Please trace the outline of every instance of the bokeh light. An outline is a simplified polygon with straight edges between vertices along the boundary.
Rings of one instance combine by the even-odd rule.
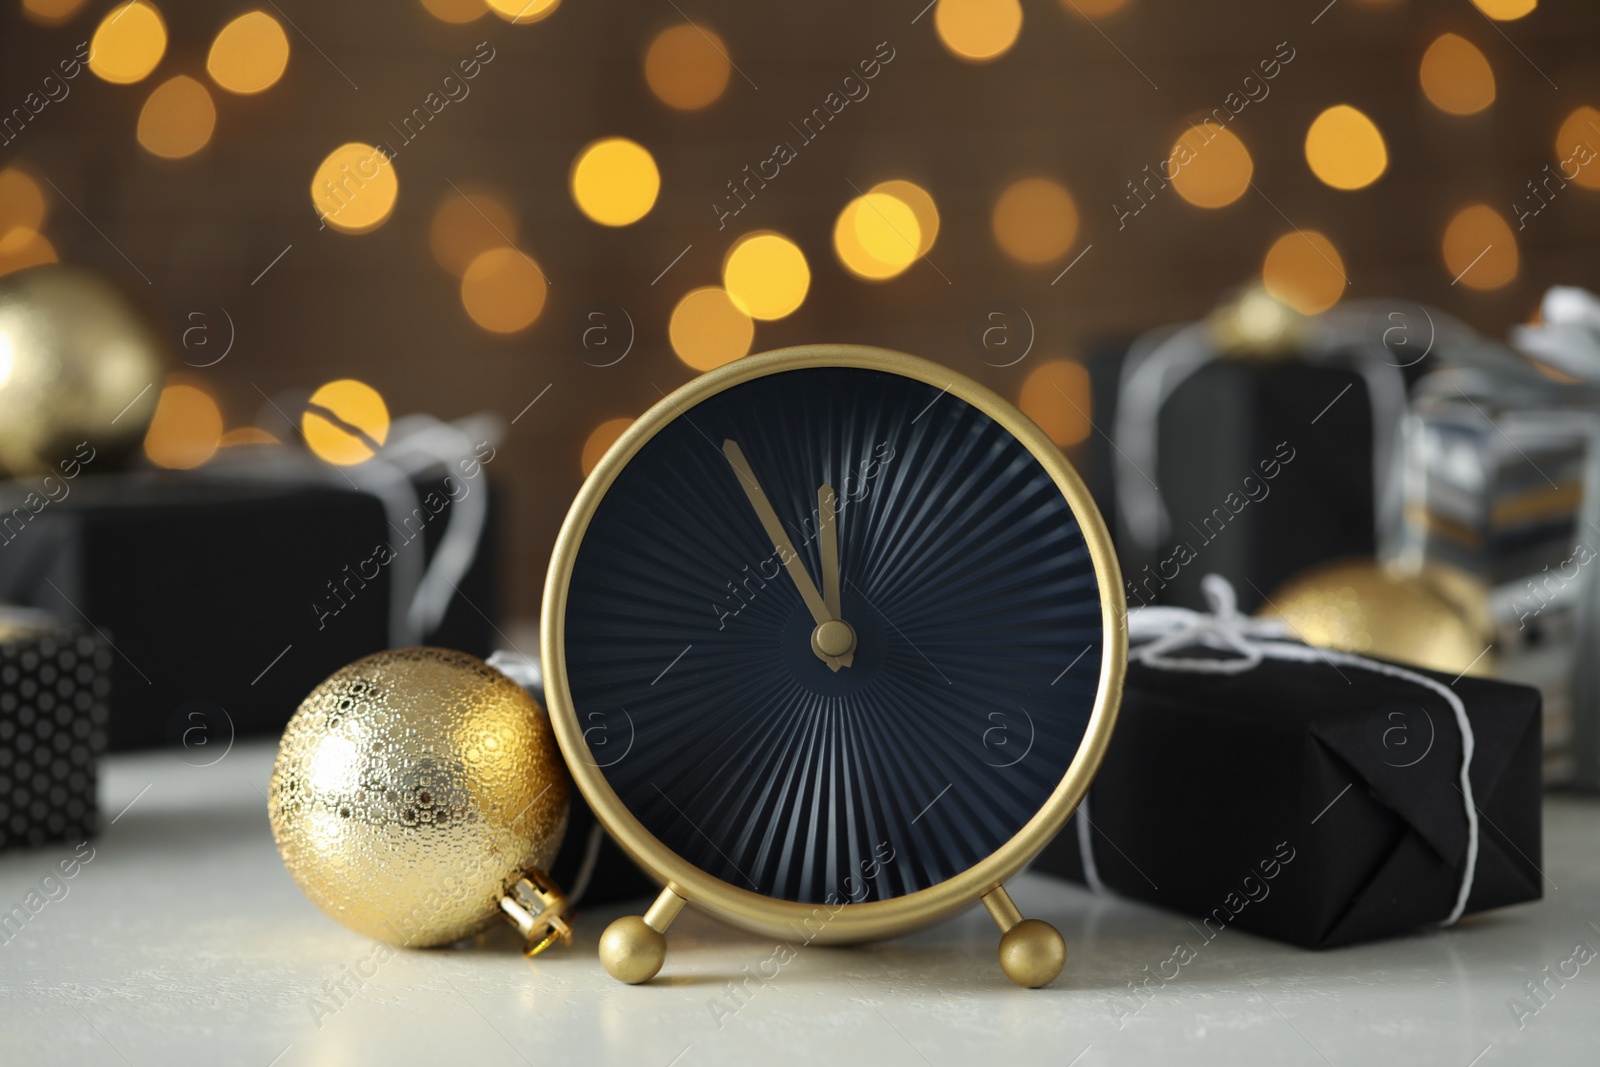
[[[489,9],[485,0],[420,0],[423,6],[430,14],[444,22],[454,24],[461,24],[473,21],[488,13]]]
[[[196,385],[176,381],[163,387],[144,441],[144,450],[148,459],[157,466],[170,469],[193,469],[207,462],[217,451],[223,432],[223,418],[217,403],[208,392]]]
[[[19,228],[36,232],[42,227],[48,212],[48,204],[40,186],[29,174],[16,167],[0,168],[0,238],[4,238],[11,230]]]
[[[683,24],[668,28],[657,35],[648,47],[644,63],[646,81],[652,91],[663,103],[680,110],[693,110],[706,107],[721,97],[730,79],[731,65],[725,44],[719,36],[702,26]]]
[[[1419,71],[1420,82],[1425,95],[1433,105],[1450,114],[1466,115],[1478,112],[1492,104],[1496,96],[1494,72],[1484,54],[1473,44],[1457,34],[1446,33],[1436,38],[1424,54]]]
[[[34,229],[17,225],[0,235],[0,276],[29,267],[58,262],[58,255],[50,241]]]
[[[1169,167],[1173,187],[1184,200],[1199,207],[1219,208],[1235,202],[1248,188],[1253,174],[1253,161],[1247,148],[1233,132],[1207,120],[1198,127],[1191,125],[1179,137],[1170,154]]]
[[[91,40],[88,65],[95,74],[106,81],[117,84],[131,84],[143,79],[157,66],[165,52],[168,33],[159,11],[147,0],[133,0],[110,10],[99,24]]]
[[[1262,271],[1262,283],[1272,296],[1305,315],[1316,315],[1331,308],[1343,295],[1347,282],[1344,264],[1338,250],[1327,237],[1317,231],[1305,230],[1285,234],[1274,243],[1266,254]]]
[[[497,247],[484,252],[474,258],[463,274],[460,290],[463,307],[474,322],[485,330],[502,334],[516,333],[530,326],[542,312],[547,297],[547,282],[536,262],[524,252],[512,247]]]
[[[23,0],[22,7],[24,13],[30,20],[42,25],[51,26],[62,24],[74,16],[85,4],[87,0]]]
[[[389,410],[380,393],[368,384],[355,379],[341,379],[325,383],[313,393],[301,418],[301,430],[307,445],[319,458],[334,465],[345,466],[357,464],[371,458],[387,439],[390,426]]]
[[[810,285],[810,271],[803,252],[788,238],[773,232],[756,232],[741,237],[732,247],[724,260],[723,271],[724,288],[736,306],[756,320],[776,320],[791,314],[803,303]]]
[[[888,193],[874,192],[852,199],[838,216],[833,235],[835,250],[842,263],[853,273],[868,280],[884,280],[903,273],[918,257],[921,244],[921,231],[917,216],[910,206]]]
[[[899,200],[911,209],[918,223],[920,237],[918,255],[925,255],[933,248],[940,226],[940,216],[934,199],[926,190],[911,181],[900,179],[892,179],[878,183],[868,190],[869,194],[880,193],[889,195]]]
[[[593,430],[586,439],[581,452],[580,464],[583,474],[589,476],[608,450],[627,430],[635,420],[630,418],[615,418],[602,423]]]
[[[1538,0],[1472,0],[1475,6],[1490,18],[1499,21],[1510,21],[1522,18],[1536,9]]]
[[[207,71],[219,87],[237,94],[251,94],[264,91],[280,79],[287,65],[290,50],[287,35],[276,19],[259,9],[238,16],[223,27],[213,42],[207,60]]]
[[[199,81],[186,75],[178,75],[164,82],[153,91],[141,110],[137,127],[137,137],[140,145],[153,154],[168,159],[184,158],[197,152],[209,142],[215,127],[217,112],[209,93]]]
[[[398,193],[398,182],[393,163],[375,147],[359,142],[350,142],[335,148],[318,166],[311,183],[311,196],[314,205],[328,226],[346,233],[364,233],[376,228],[386,221],[394,208]]]
[[[1092,425],[1090,378],[1085,366],[1073,360],[1051,360],[1040,364],[1028,374],[1020,391],[1019,406],[1058,446],[1067,447],[1080,443],[1089,435]]]
[[[1071,247],[1078,231],[1079,219],[1077,208],[1069,192],[1059,183],[1043,178],[1025,178],[1010,185],[997,200],[992,216],[992,231],[1002,250],[1015,261],[1030,265],[1042,265],[1061,258]]]
[[[1019,0],[938,0],[934,13],[935,30],[947,49],[958,58],[971,62],[986,62],[996,59],[1011,48],[1019,35],[1023,19],[1023,12]]]
[[[519,24],[526,24],[540,21],[550,16],[559,6],[560,0],[486,0],[488,8],[507,21]]]
[[[1580,106],[1565,119],[1557,133],[1555,147],[1562,178],[1587,188],[1600,188],[1600,111],[1590,106]]]
[[[673,310],[669,324],[669,338],[674,352],[689,367],[702,372],[711,370],[748,354],[754,335],[754,321],[734,303],[722,288],[711,286],[694,289],[684,296]]]
[[[484,188],[464,188],[458,193],[452,193],[442,200],[433,217],[429,232],[430,249],[438,264],[454,276],[462,276],[476,256],[492,248],[516,244],[519,234],[519,221],[501,192]]]
[[[1518,246],[1513,232],[1506,220],[1487,204],[1475,204],[1457,213],[1447,225],[1442,242],[1443,259],[1452,279],[1469,288],[1483,290],[1499,288],[1511,282],[1517,275],[1519,263]]]
[[[570,178],[571,193],[581,211],[595,222],[609,226],[623,226],[638,221],[653,207],[660,189],[660,175],[653,157],[643,146],[624,138],[614,137],[595,141],[584,148],[575,159]]]
[[[1385,142],[1376,124],[1361,111],[1346,103],[1325,109],[1311,124],[1305,139],[1305,155],[1312,172],[1327,185],[1343,190],[1359,190],[1377,180],[1386,170],[1388,157]]]

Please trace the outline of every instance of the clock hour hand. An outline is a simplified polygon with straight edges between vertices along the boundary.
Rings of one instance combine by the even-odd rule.
[[[843,621],[841,607],[841,578],[839,565],[836,497],[830,485],[825,483],[818,489],[818,536],[820,540],[822,589],[823,599],[833,621],[824,627],[819,625],[813,639],[814,649],[820,655],[828,655],[824,650],[835,644],[844,650],[835,656],[842,666],[852,666],[855,640],[854,633]]]
[[[848,664],[854,643],[852,632],[849,648],[842,648],[837,652],[826,651],[818,642],[817,634],[826,633],[830,638],[840,625],[831,612],[803,564],[793,544],[738,444],[730,439],[724,441],[723,450],[756,514],[817,625],[812,642],[813,651],[835,671]],[[830,644],[843,644],[835,638]]]
[[[833,619],[842,619],[840,603],[841,595],[838,550],[836,499],[832,487],[825,483],[818,489],[818,534],[821,544],[822,595],[826,607]]]

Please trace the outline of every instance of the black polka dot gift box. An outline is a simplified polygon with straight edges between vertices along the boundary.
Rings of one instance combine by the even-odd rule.
[[[0,606],[0,850],[58,842],[78,842],[98,830],[97,763],[106,746],[111,653],[104,639],[68,628],[46,613]]]

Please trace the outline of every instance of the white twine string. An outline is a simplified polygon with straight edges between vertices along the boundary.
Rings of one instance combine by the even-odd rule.
[[[1479,822],[1469,774],[1476,739],[1462,702],[1452,689],[1416,671],[1343,652],[1311,647],[1289,638],[1289,630],[1280,620],[1255,618],[1239,613],[1233,588],[1221,575],[1207,574],[1202,581],[1202,590],[1212,610],[1208,613],[1170,606],[1147,606],[1129,611],[1128,626],[1130,643],[1147,642],[1130,652],[1130,658],[1156,670],[1208,674],[1238,674],[1253,669],[1266,659],[1347,666],[1411,682],[1438,694],[1452,708],[1463,745],[1459,781],[1468,828],[1468,845],[1463,874],[1454,905],[1440,926],[1452,925],[1463,915],[1473,883],[1479,850]],[[1087,818],[1079,819],[1078,842],[1087,884],[1098,893],[1100,881],[1092,852]],[[1196,646],[1233,654],[1228,658],[1178,656],[1174,652]],[[1087,796],[1080,808],[1087,809]]]

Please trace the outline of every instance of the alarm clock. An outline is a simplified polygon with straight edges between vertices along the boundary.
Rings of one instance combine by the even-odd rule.
[[[544,594],[540,643],[549,716],[576,785],[619,845],[664,887],[646,914],[615,921],[600,938],[600,960],[613,977],[632,984],[654,978],[665,960],[667,927],[687,903],[737,926],[796,945],[882,939],[935,922],[981,900],[1000,928],[1001,969],[1021,986],[1044,986],[1061,972],[1066,944],[1053,926],[1021,915],[1003,887],[1059,831],[1087,790],[1111,736],[1127,661],[1122,585],[1107,531],[1084,485],[1060,451],[1032,421],[989,389],[936,363],[883,349],[822,344],[748,356],[691,381],[652,406],[606,453],[579,492],[556,541]]]

